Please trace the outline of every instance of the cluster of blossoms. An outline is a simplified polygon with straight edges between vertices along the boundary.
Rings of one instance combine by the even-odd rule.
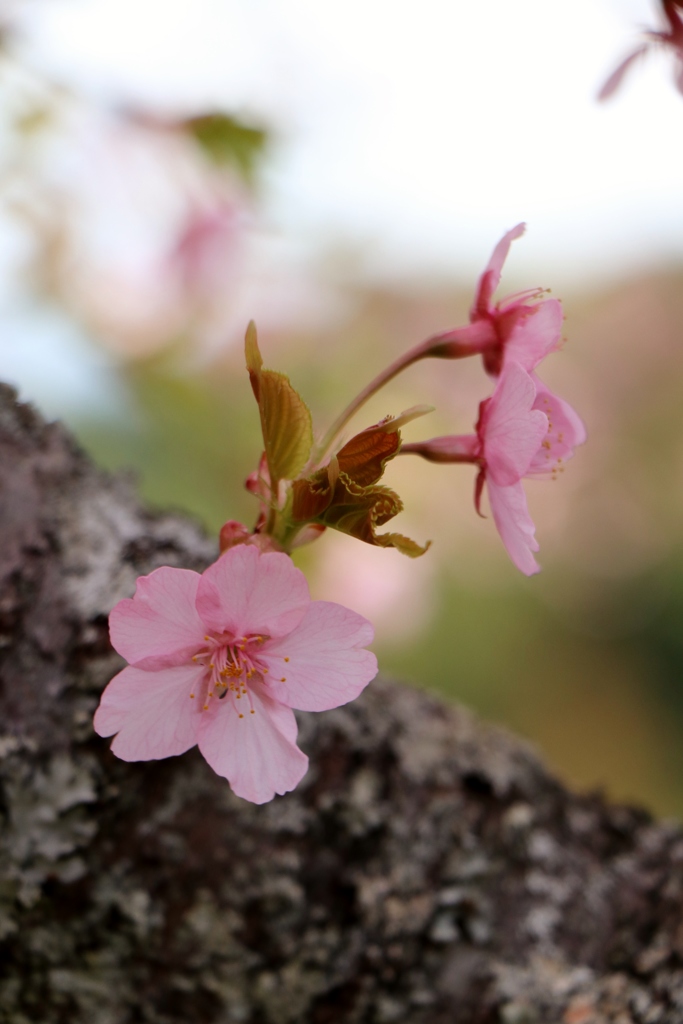
[[[560,303],[554,299],[541,299],[538,290],[512,296],[493,306],[492,301],[511,242],[525,231],[522,223],[506,234],[496,248],[480,280],[470,315],[470,326],[436,337],[431,344],[444,346],[444,355],[460,356],[481,351],[486,371],[498,380],[492,396],[481,402],[475,434],[442,437],[403,446],[403,453],[411,452],[435,462],[472,463],[479,467],[475,489],[475,503],[478,513],[485,483],[494,522],[512,561],[526,576],[540,571],[533,553],[538,550],[534,525],[529,514],[521,479],[532,476],[555,478],[576,447],[585,441],[585,427],[571,406],[548,389],[534,372],[544,356],[557,349],[561,338],[563,315]]]
[[[228,779],[236,795],[261,804],[296,787],[309,761],[296,745],[297,727],[292,709],[323,712],[354,699],[377,673],[376,658],[366,648],[374,636],[369,621],[338,604],[311,600],[304,576],[291,562],[291,550],[333,528],[374,546],[393,547],[414,558],[429,548],[395,532],[377,532],[404,507],[397,493],[380,482],[388,462],[400,454],[416,454],[436,463],[470,463],[477,468],[474,501],[478,512],[485,484],[494,521],[512,562],[527,576],[538,571],[537,546],[521,480],[530,476],[554,477],[585,438],[584,426],[572,408],[544,385],[535,372],[542,359],[559,346],[563,317],[560,303],[535,289],[492,303],[511,243],[525,231],[520,224],[502,237],[480,279],[468,325],[427,339],[390,364],[349,404],[320,441],[314,442],[310,412],[285,375],[264,368],[253,323],[246,332],[246,363],[261,419],[264,449],[259,466],[245,483],[260,505],[254,529],[229,520],[220,532],[221,557],[202,574],[166,566],[138,580],[135,597],[119,602],[110,615],[112,645],[130,664],[108,684],[95,717],[96,732],[114,737],[112,752],[129,762],[178,755],[196,745],[215,771]],[[402,371],[423,358],[457,359],[481,355],[486,372],[497,381],[492,394],[481,402],[475,432],[402,444],[400,427],[432,410],[421,405],[366,428],[343,444],[341,436],[351,418],[371,396]]]

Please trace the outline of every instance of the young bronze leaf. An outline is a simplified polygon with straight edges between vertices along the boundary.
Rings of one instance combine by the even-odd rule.
[[[248,325],[245,337],[245,353],[246,363],[250,378],[250,380],[257,402],[260,402],[260,376],[263,362],[258,345],[256,326],[252,319]]]
[[[367,486],[376,483],[383,474],[386,462],[397,454],[401,443],[400,434],[397,430],[388,432],[379,425],[363,431],[350,440],[337,454],[340,472],[345,473],[356,485]]]
[[[425,553],[432,544],[429,540],[423,547],[413,540],[398,533],[385,533],[387,534],[376,535],[375,544],[385,547],[394,547],[403,554],[413,558],[418,557]]]
[[[293,522],[307,522],[320,518],[329,505],[332,498],[332,488],[330,484],[327,468],[326,467],[316,472],[311,478],[295,481],[292,488],[292,505],[291,514]]]
[[[422,547],[415,542],[398,534],[376,534],[376,527],[383,525],[401,511],[403,507],[400,497],[392,490],[384,486],[364,487],[357,485],[342,473],[336,483],[331,502],[317,521],[346,533],[374,546],[395,547],[403,553],[413,557],[423,554],[429,545]]]
[[[295,479],[308,460],[313,441],[311,415],[306,405],[284,374],[264,369],[258,345],[256,329],[252,320],[247,329],[245,343],[245,356],[253,391],[259,406],[264,444],[273,493],[280,479]]]
[[[269,370],[262,370],[260,374],[260,395],[259,402],[263,434],[267,458],[272,481],[295,478],[307,462],[313,442],[311,415],[306,405],[285,375]]]

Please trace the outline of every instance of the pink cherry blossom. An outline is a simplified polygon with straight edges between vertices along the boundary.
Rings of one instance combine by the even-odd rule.
[[[363,648],[373,640],[373,628],[365,618],[336,603],[311,600],[305,578],[286,554],[260,551],[249,543],[232,547],[202,574],[165,566],[138,580],[134,598],[120,601],[109,616],[112,645],[130,663],[105,688],[93,723],[100,736],[114,736],[112,751],[126,761],[157,759],[180,754],[196,745],[215,772],[228,779],[236,795],[259,804],[292,790],[307,771],[308,759],[296,745],[297,726],[292,707],[310,712],[331,709],[355,699],[378,671],[375,655]]]
[[[430,340],[432,348],[437,349],[440,356],[452,359],[481,352],[486,372],[497,377],[508,360],[514,360],[530,373],[547,354],[557,348],[561,337],[563,314],[560,302],[554,299],[541,299],[541,289],[532,289],[512,295],[494,305],[492,297],[499,284],[503,266],[512,242],[524,233],[526,224],[520,223],[504,235],[495,248],[489,261],[479,280],[470,315],[470,325],[440,335]]]
[[[670,49],[675,59],[675,68],[674,81],[679,92],[683,94],[683,5],[680,0],[662,0],[663,13],[668,25],[667,29],[662,31],[646,31],[644,35],[645,41],[621,62],[602,87],[597,98],[602,101],[609,98],[617,91],[630,67],[650,49],[659,46]]]
[[[485,484],[494,521],[512,562],[527,576],[541,570],[533,555],[538,549],[534,525],[529,513],[522,479],[531,476],[555,476],[573,452],[573,447],[585,441],[585,432],[582,422],[569,404],[558,398],[537,377],[530,375],[517,361],[506,361],[492,396],[481,403],[475,434],[435,438],[425,442],[404,445],[401,451],[421,455],[431,461],[471,463],[480,466],[475,487],[475,506],[479,512],[482,492]]]

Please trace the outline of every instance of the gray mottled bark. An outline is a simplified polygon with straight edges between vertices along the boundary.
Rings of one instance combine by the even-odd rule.
[[[48,425],[4,388],[0,393],[0,958],[0,1020],[9,1024],[100,1024],[402,1022],[413,1024],[571,1024],[683,1022],[683,835],[677,828],[652,822],[645,813],[570,794],[549,775],[528,746],[500,730],[481,725],[470,714],[389,682],[375,682],[354,705],[323,715],[300,715],[301,744],[311,757],[310,773],[296,792],[258,808],[237,799],[195,752],[165,761],[131,765],[118,761],[90,726],[101,689],[122,663],[108,646],[107,615],[115,601],[132,593],[136,576],[165,563],[201,569],[216,553],[199,529],[181,516],[153,514],[139,505],[129,484],[96,471],[59,425]]]

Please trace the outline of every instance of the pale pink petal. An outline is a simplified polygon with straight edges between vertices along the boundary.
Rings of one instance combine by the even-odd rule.
[[[374,654],[362,648],[373,641],[374,631],[370,622],[356,613],[336,603],[314,601],[310,606],[301,624],[288,636],[272,641],[263,648],[262,659],[269,668],[266,684],[268,692],[278,701],[287,706],[307,711],[323,711],[340,706],[356,698],[377,673],[377,662]]]
[[[510,362],[505,365],[495,390],[485,410],[483,423],[479,428],[482,435],[484,457],[487,469],[487,478],[502,486],[508,486],[521,479],[527,471],[547,432],[548,423],[545,415],[532,407],[536,397],[536,386],[527,372],[517,362]]]
[[[523,234],[526,228],[526,223],[520,223],[506,233],[496,246],[489,261],[479,281],[474,303],[471,313],[472,320],[489,311],[492,297],[500,281],[503,265],[507,257],[512,242]]]
[[[200,685],[204,669],[193,664],[150,672],[129,666],[113,678],[104,691],[94,719],[95,730],[101,737],[118,733],[112,744],[112,751],[123,760],[130,761],[158,759],[181,754],[197,743],[200,715],[197,711],[198,700],[189,696]]]
[[[253,545],[240,545],[230,549],[205,571],[198,588],[197,609],[207,628],[219,631],[228,630],[239,636],[247,633],[280,636],[289,632],[302,620],[310,601],[308,586],[302,572],[295,567],[287,555],[280,553],[262,553]]]
[[[528,372],[532,371],[546,355],[556,349],[561,338],[564,315],[560,301],[553,299],[546,299],[534,305],[527,306],[527,314],[519,318],[505,343],[504,362],[516,361]]]
[[[250,714],[250,705],[244,697],[245,710],[241,719],[229,697],[213,705],[210,712],[201,718],[199,740],[200,751],[214,771],[227,779],[236,795],[258,804],[271,800],[275,794],[283,794],[294,789],[307,770],[309,760],[294,743],[296,725],[292,711],[283,707],[266,695],[258,684],[250,685],[250,696],[254,714]],[[288,726],[284,721],[286,714],[290,715]]]
[[[557,470],[565,462],[573,456],[575,446],[582,444],[586,441],[586,431],[583,423],[575,411],[568,403],[552,392],[534,375],[537,392],[534,408],[544,412],[548,419],[548,431],[528,470],[526,475],[550,473]]]
[[[528,576],[539,572],[540,568],[532,553],[538,550],[538,544],[535,538],[535,526],[529,514],[525,493],[521,482],[505,487],[500,487],[490,480],[486,480],[492,515],[500,536],[512,561],[519,570]]]
[[[273,700],[268,704],[270,720],[290,743],[296,744],[298,729],[297,721],[291,708]],[[267,692],[265,687],[259,689],[259,693]]]
[[[633,53],[623,60],[609,77],[600,90],[597,97],[599,101],[604,101],[611,97],[619,88],[624,77],[631,65],[649,49],[650,43],[645,43],[637,48]]]
[[[111,612],[109,620],[112,646],[131,664],[149,670],[184,663],[200,648],[206,630],[196,610],[195,604],[200,575],[189,570],[162,566],[147,576],[138,578],[135,598],[121,600]]]

